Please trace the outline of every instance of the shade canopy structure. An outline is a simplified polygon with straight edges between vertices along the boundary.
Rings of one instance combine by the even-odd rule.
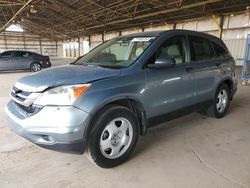
[[[199,18],[212,15],[221,16],[238,12],[249,11],[250,1],[248,0],[162,0],[77,0],[0,0],[0,32],[4,31],[10,25],[14,23],[19,25],[26,31],[41,36],[58,40],[113,31],[120,31],[125,29],[149,27],[150,25],[165,24],[174,24],[180,22]]]

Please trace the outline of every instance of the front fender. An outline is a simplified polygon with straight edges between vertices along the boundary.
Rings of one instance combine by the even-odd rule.
[[[130,75],[125,75],[113,78],[109,78],[104,80],[100,80],[96,82],[92,83],[91,87],[82,95],[77,100],[74,105],[79,108],[91,114],[93,114],[101,108],[107,104],[117,100],[124,99],[133,99],[137,101],[143,106],[144,102],[143,92],[141,92],[145,90],[145,72],[143,71],[137,71],[137,73],[129,74]]]
[[[116,101],[122,100],[125,99],[131,99],[139,104],[140,111],[138,119],[139,123],[138,125],[140,130],[140,134],[143,135],[145,135],[147,130],[147,125],[145,107],[144,109],[143,103],[138,96],[130,94],[124,94],[108,95],[108,93],[98,93],[100,92],[88,96],[92,100],[88,100],[88,102],[85,102],[85,106],[83,110],[86,111],[88,111],[92,118],[86,128],[85,137],[87,139],[88,139],[90,132],[93,126],[93,124],[92,124],[95,119],[95,115],[102,109],[107,105],[115,102]]]
[[[105,91],[101,91],[93,93],[88,94],[81,99],[81,100],[77,102],[76,107],[77,107],[93,115],[102,108],[108,104],[113,102],[116,101],[124,99],[131,99],[136,101],[137,102],[144,108],[143,103],[143,101],[141,101],[142,96],[141,98],[140,94],[130,93],[121,92],[121,90],[120,88],[118,92],[115,88],[114,90]]]

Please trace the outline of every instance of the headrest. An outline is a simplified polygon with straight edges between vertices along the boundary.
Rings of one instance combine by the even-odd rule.
[[[169,46],[167,52],[169,57],[170,56],[181,56],[181,51],[180,53],[179,46],[177,45],[171,45],[173,46]]]
[[[135,53],[136,57],[138,57],[143,53],[144,49],[141,47],[140,47],[136,49]]]

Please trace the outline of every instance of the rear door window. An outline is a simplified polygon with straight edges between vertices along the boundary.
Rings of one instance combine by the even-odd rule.
[[[214,58],[214,51],[212,46],[209,40],[201,37],[195,36],[188,36],[191,50],[191,60],[194,61],[198,61],[211,60],[209,59]]]

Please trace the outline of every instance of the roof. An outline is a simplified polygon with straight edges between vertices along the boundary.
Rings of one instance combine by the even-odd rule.
[[[221,39],[218,38],[218,37],[202,32],[195,31],[182,29],[175,29],[171,30],[167,30],[147,32],[141,32],[125,35],[119,37],[147,37],[145,36],[156,37],[162,35],[174,33],[174,34],[178,34],[178,33],[182,35],[193,35],[203,37],[214,41],[217,42],[221,43]]]
[[[2,51],[1,53],[6,52],[21,52],[30,53],[39,55],[41,54],[38,54],[38,53],[25,50],[4,50],[6,51]]]
[[[152,37],[156,37],[160,35],[161,33],[165,33],[167,31],[152,31],[148,32],[140,32],[124,35],[119,37],[125,37],[123,36],[128,37],[145,37],[149,36]]]
[[[157,25],[167,23],[176,23],[191,19],[195,19],[206,16],[217,15],[219,16],[231,13],[246,11],[246,7],[250,5],[249,0],[164,0],[80,0],[17,0],[7,0],[5,1],[1,1],[0,8],[0,31],[2,31],[10,24],[14,22],[19,24],[27,31],[40,36],[57,40],[108,32],[111,31],[120,31],[126,29],[148,27],[151,25]]]

